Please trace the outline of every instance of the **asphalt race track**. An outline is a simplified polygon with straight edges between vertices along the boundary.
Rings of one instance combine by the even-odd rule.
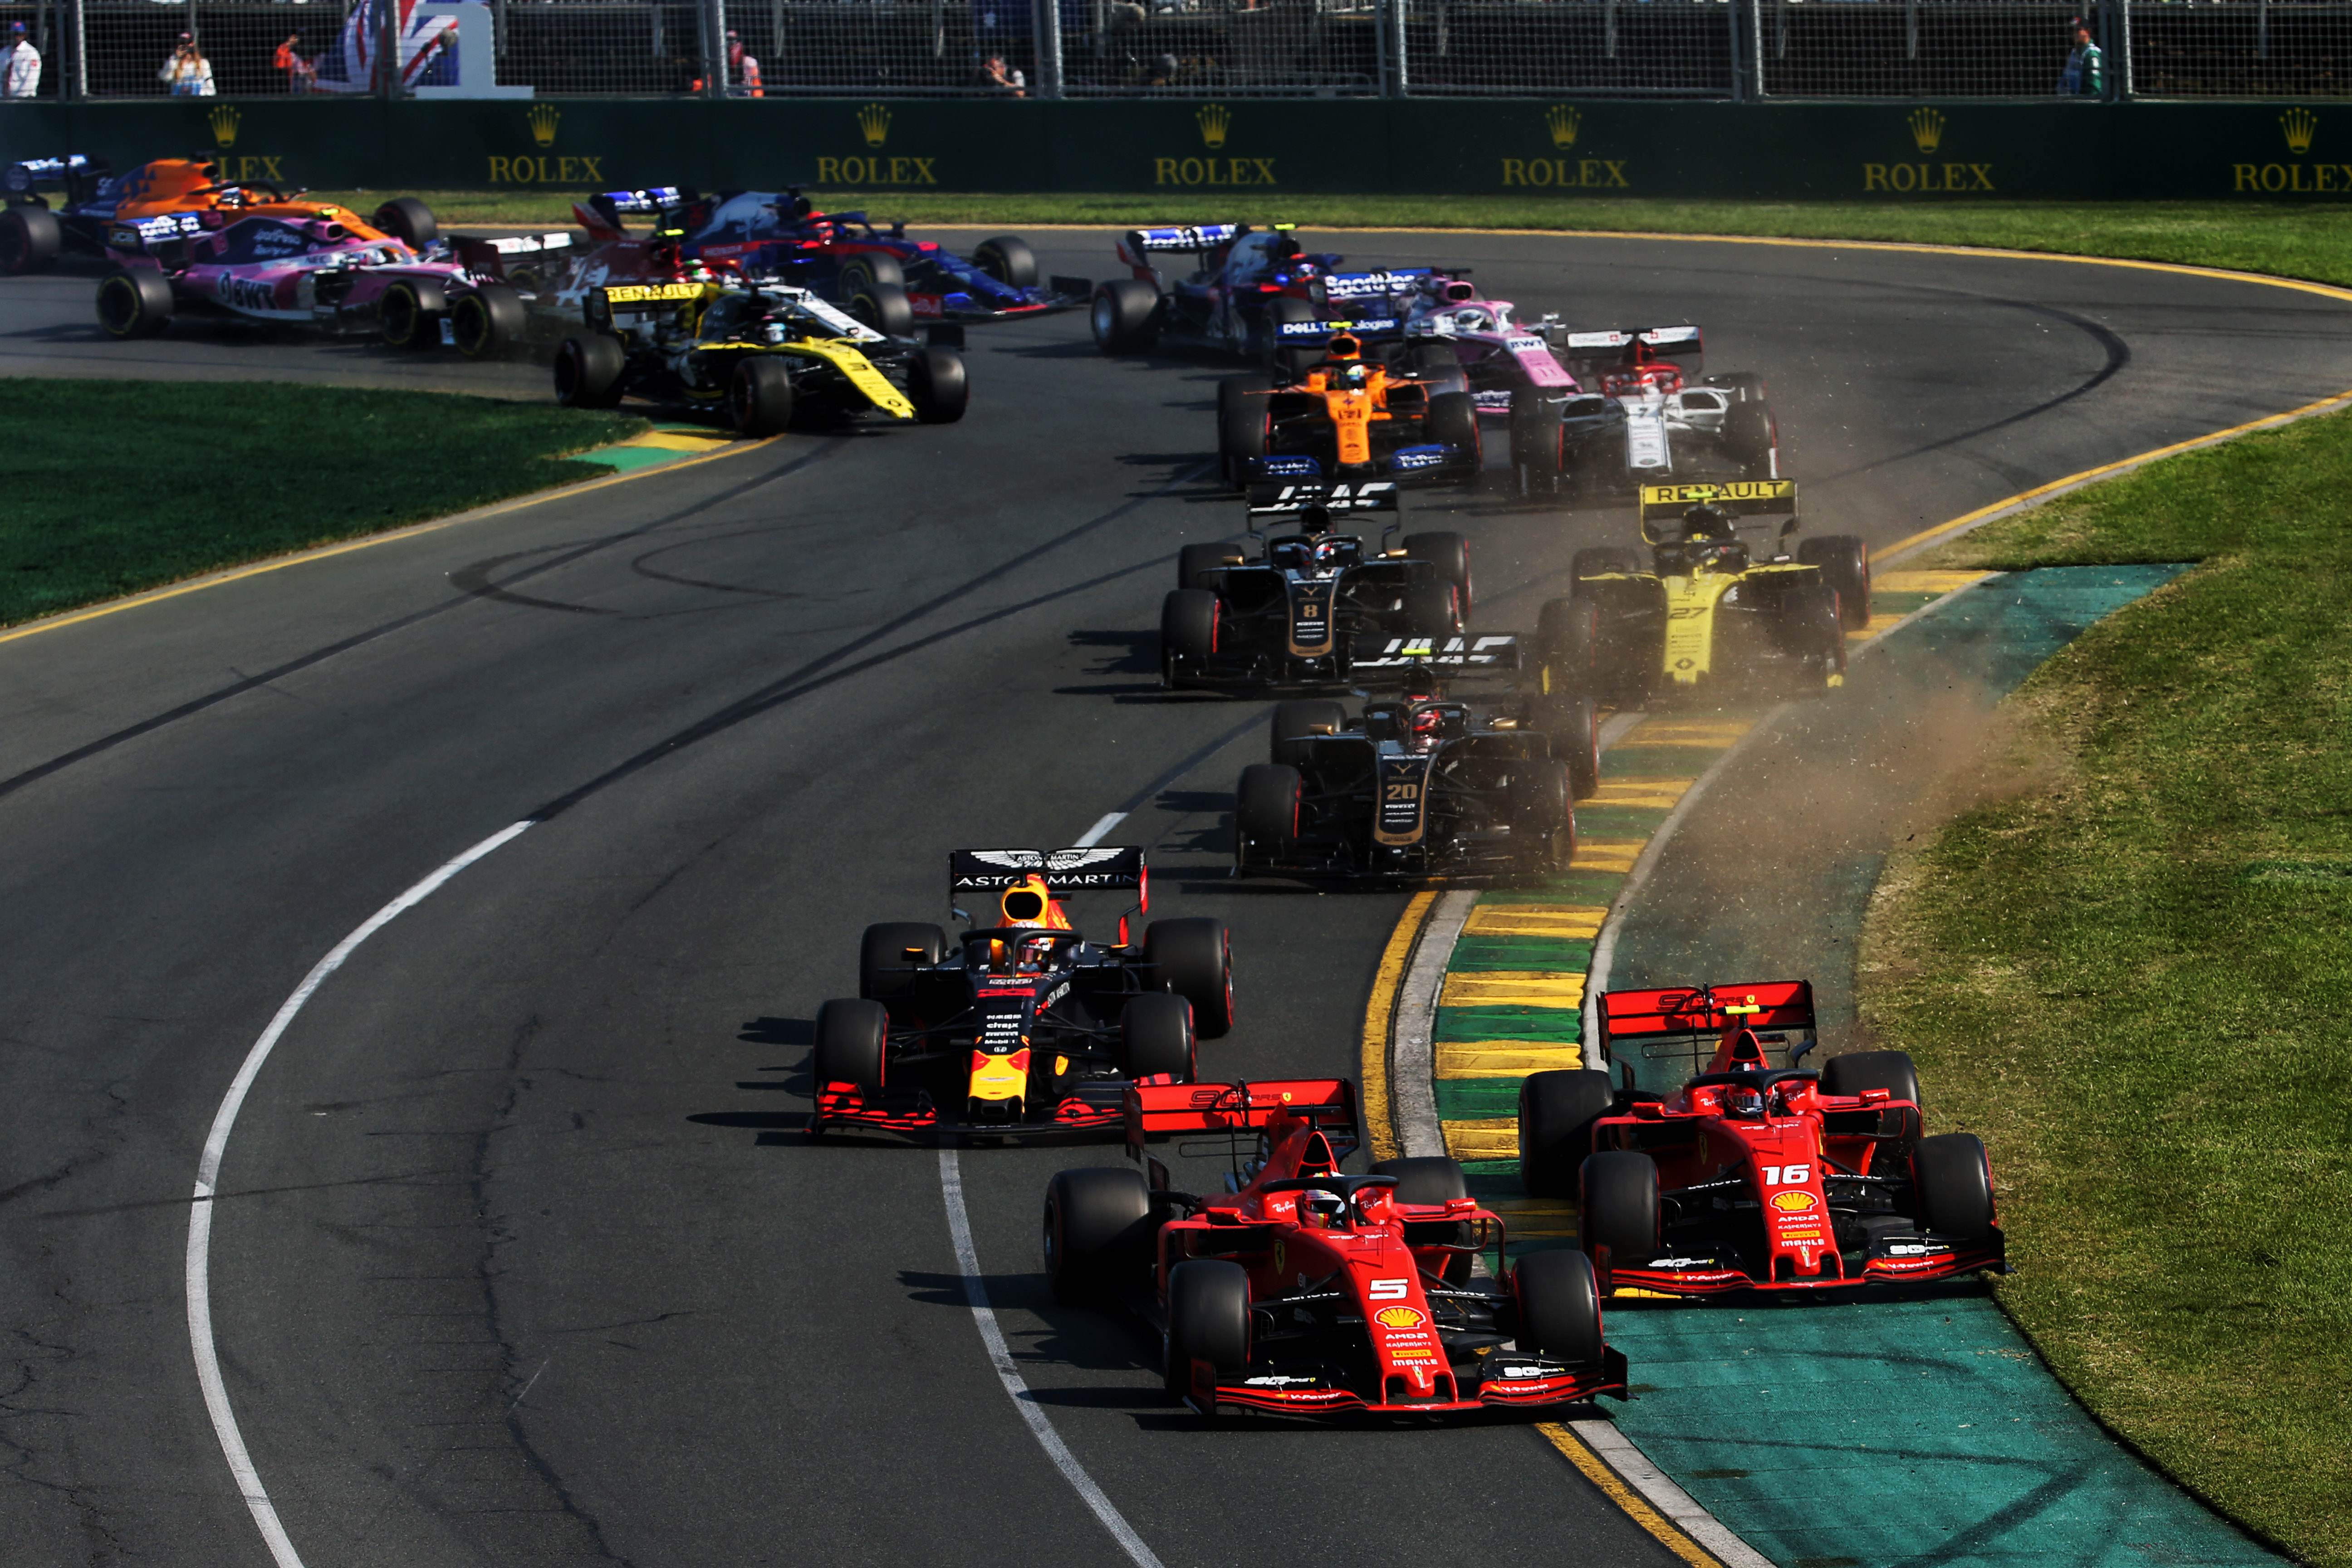
[[[1202,1050],[1203,1076],[1355,1075],[1362,1000],[1402,900],[1226,882],[1225,791],[1261,746],[1263,705],[1159,694],[1155,626],[1178,543],[1234,532],[1237,504],[1204,483],[1218,363],[1103,359],[1076,315],[972,333],[973,413],[961,426],[806,436],[0,645],[0,1562],[267,1563],[198,1394],[183,1298],[191,1188],[206,1131],[240,1061],[311,965],[404,888],[509,823],[562,807],[382,931],[316,993],[251,1089],[215,1204],[211,1298],[226,1385],[259,1476],[311,1564],[1105,1563],[1126,1559],[1028,1432],[982,1350],[943,1212],[940,1155],[886,1140],[804,1142],[809,1021],[821,1000],[854,990],[856,935],[871,920],[946,918],[943,856],[953,846],[1065,844],[1125,809],[1111,840],[1152,846],[1156,913],[1222,915],[1234,929],[1240,1026]],[[1345,237],[1358,261],[1466,261],[1487,291],[1593,326],[1700,321],[1714,369],[1765,373],[1811,525],[1886,542],[2036,483],[2344,391],[2352,310],[2309,293],[2152,270],[1821,247],[1491,237]],[[1039,1199],[1054,1169],[1118,1159],[1106,1147],[964,1149],[958,1157],[982,1278],[1039,1409],[1160,1563],[1672,1563],[1527,1426],[1202,1425],[1161,1403],[1141,1334],[1050,1302],[1036,1245]],[[299,376],[540,394],[541,371],[186,330],[126,349],[90,325],[89,275],[0,281],[0,374]],[[1474,542],[1484,629],[1525,626],[1576,546],[1631,540],[1631,511],[1564,515],[1430,494],[1415,520],[1454,505]],[[1048,270],[1104,275],[1108,237],[1054,233],[1035,242]],[[1192,1158],[1177,1183],[1213,1184],[1223,1162]]]

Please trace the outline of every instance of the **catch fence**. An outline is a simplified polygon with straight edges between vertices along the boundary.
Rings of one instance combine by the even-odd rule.
[[[42,58],[37,98],[256,97],[294,94],[620,96],[1382,97],[1456,95],[1715,99],[2339,98],[2352,96],[2352,5],[2258,0],[2097,0],[2080,7],[2021,0],[478,0],[463,5],[398,0],[263,4],[137,0],[0,0],[0,52],[19,23]]]

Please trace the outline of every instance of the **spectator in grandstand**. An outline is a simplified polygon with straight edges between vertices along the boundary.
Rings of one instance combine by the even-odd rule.
[[[28,37],[26,25],[18,20],[11,25],[8,35],[9,47],[0,58],[0,99],[31,99],[37,95],[42,68],[42,58]]]
[[[299,53],[299,35],[290,35],[278,47],[273,62],[275,68],[287,73],[288,90],[295,95],[314,92],[317,74],[315,63]]]
[[[727,34],[728,96],[759,98],[764,97],[760,64],[756,58],[749,55],[735,31],[730,30]]]
[[[158,71],[158,79],[165,83],[171,96],[214,96],[215,91],[211,66],[189,33],[182,33],[172,55]]]
[[[987,58],[975,73],[975,85],[1017,98],[1025,97],[1025,77],[1019,69],[1008,69],[1001,55]]]
[[[2095,41],[2087,20],[2077,16],[2069,23],[2074,42],[2062,75],[2058,90],[2060,95],[2104,98],[2105,78],[2104,53]]]

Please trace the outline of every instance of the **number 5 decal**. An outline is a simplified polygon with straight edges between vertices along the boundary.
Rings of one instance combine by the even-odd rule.
[[[1409,1281],[1402,1278],[1370,1280],[1367,1294],[1369,1299],[1374,1300],[1404,1300],[1408,1294]]]

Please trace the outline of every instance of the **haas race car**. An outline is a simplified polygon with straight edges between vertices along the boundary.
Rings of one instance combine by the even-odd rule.
[[[1336,700],[1291,700],[1277,705],[1272,721],[1272,761],[1244,768],[1235,793],[1235,873],[1319,879],[1474,878],[1565,871],[1573,859],[1577,837],[1571,803],[1597,788],[1599,753],[1596,710],[1590,697],[1520,698],[1507,692],[1499,703],[1475,704],[1449,696],[1443,682],[1508,676],[1517,667],[1515,637],[1488,635],[1443,639],[1395,639],[1376,658],[1358,658],[1352,673],[1362,685],[1397,685],[1398,697],[1367,701],[1353,720]]]
[[[1257,486],[1251,490],[1247,529],[1257,552],[1255,559],[1234,543],[1190,544],[1179,551],[1179,584],[1163,601],[1160,639],[1163,683],[1170,689],[1255,689],[1348,684],[1358,641],[1367,637],[1448,636],[1460,632],[1472,609],[1472,583],[1467,542],[1456,532],[1434,531],[1407,536],[1390,549],[1398,524],[1388,525],[1375,548],[1358,534],[1337,531],[1346,521],[1396,513],[1399,504],[1393,481],[1370,481],[1359,485],[1314,483]],[[1286,521],[1297,531],[1275,534],[1263,531]]]
[[[1542,605],[1538,637],[1544,690],[1591,692],[1606,704],[1630,709],[1664,697],[1747,688],[1817,694],[1844,682],[1846,629],[1866,626],[1871,616],[1868,551],[1858,537],[1831,535],[1803,542],[1794,556],[1776,552],[1760,560],[1737,534],[1758,519],[1781,518],[1777,539],[1784,542],[1799,528],[1797,481],[1774,480],[1644,487],[1640,493],[1640,529],[1652,554],[1646,566],[1633,550],[1603,546],[1579,551],[1571,559],[1572,594]]]
[[[1625,1360],[1604,1343],[1594,1270],[1576,1250],[1535,1251],[1506,1269],[1504,1221],[1469,1197],[1461,1167],[1446,1157],[1390,1160],[1360,1175],[1339,1172],[1357,1142],[1355,1094],[1345,1079],[1136,1087],[1126,1091],[1125,1118],[1129,1155],[1146,1166],[1063,1170],[1047,1187],[1043,1244],[1051,1287],[1064,1302],[1124,1307],[1160,1331],[1166,1391],[1206,1417],[1226,1405],[1307,1415],[1365,1410],[1421,1415],[1566,1405],[1625,1392]],[[1235,1163],[1223,1193],[1203,1196],[1171,1190],[1165,1164],[1143,1154],[1150,1134],[1223,1132],[1233,1140]],[[1473,1260],[1491,1251],[1496,1276],[1474,1279]]]
[[[1457,368],[1430,379],[1367,357],[1368,345],[1399,337],[1403,322],[1392,317],[1353,321],[1316,320],[1281,322],[1275,329],[1277,342],[1304,344],[1320,354],[1298,373],[1228,377],[1219,383],[1218,436],[1220,464],[1230,483],[1241,488],[1266,479],[1351,479],[1422,475],[1475,484],[1484,460],[1475,405]]]
[[[1817,1043],[1811,986],[1803,981],[1610,992],[1599,998],[1600,1052],[1612,1070],[1542,1071],[1523,1079],[1517,1117],[1522,1179],[1529,1193],[1579,1201],[1579,1234],[1606,1292],[1627,1286],[1675,1294],[1907,1283],[2007,1267],[1989,1165],[1982,1143],[1973,1133],[1925,1134],[1917,1078],[1909,1056],[1891,1051],[1845,1053],[1811,1070],[1796,1065]]]
[[[1134,944],[1123,914],[1115,943],[1093,944],[1070,924],[1061,896],[1076,891],[1132,890],[1138,899],[1129,915],[1148,912],[1148,868],[1139,847],[959,850],[950,857],[953,897],[992,900],[991,920],[950,940],[936,924],[888,923],[867,927],[860,949],[858,998],[826,1001],[817,1013],[813,1071],[818,1086],[811,1135],[838,1127],[992,1134],[1100,1130],[1121,1122],[1123,1097],[1133,1083],[1188,1085],[1193,1080],[1195,1039],[1226,1035],[1233,1020],[1230,945],[1223,922],[1204,918],[1154,921]]]

